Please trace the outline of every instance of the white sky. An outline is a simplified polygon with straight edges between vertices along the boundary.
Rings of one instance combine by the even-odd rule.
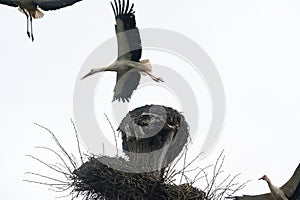
[[[213,162],[223,148],[226,156],[224,171],[231,174],[242,173],[240,181],[253,179],[241,193],[250,194],[257,194],[268,191],[266,184],[257,180],[262,174],[268,174],[275,184],[280,186],[289,178],[299,163],[300,101],[300,61],[299,57],[300,47],[300,1],[258,0],[249,1],[229,0],[198,1],[194,0],[179,1],[169,0],[153,0],[140,2],[135,0],[137,23],[139,28],[160,28],[169,29],[184,34],[198,43],[208,54],[216,65],[224,84],[227,101],[226,119],[222,136],[214,151],[205,159],[198,162],[202,168]],[[90,53],[100,44],[114,35],[114,20],[109,1],[99,0],[79,2],[71,7],[51,12],[45,12],[44,19],[34,20],[34,28],[35,42],[33,43],[27,38],[25,17],[14,8],[0,5],[0,20],[1,30],[0,45],[1,95],[0,130],[2,137],[0,141],[0,155],[2,159],[0,167],[2,179],[0,185],[3,199],[52,199],[60,194],[50,191],[45,187],[23,182],[25,171],[46,172],[39,164],[24,156],[28,153],[47,159],[39,150],[35,150],[33,146],[53,146],[51,139],[44,131],[34,126],[32,122],[38,122],[53,130],[67,149],[76,153],[73,131],[69,119],[73,116],[72,105],[74,84],[81,66]],[[191,147],[191,155],[198,153],[199,148],[197,144]]]

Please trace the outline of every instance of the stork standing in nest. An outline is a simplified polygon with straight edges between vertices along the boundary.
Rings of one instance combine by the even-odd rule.
[[[133,9],[134,4],[129,5],[129,0],[118,1],[114,0],[114,4],[111,2],[116,21],[115,30],[117,35],[118,47],[118,57],[116,61],[107,67],[95,68],[88,73],[80,79],[84,79],[87,77],[100,72],[111,71],[117,72],[117,79],[116,84],[114,90],[114,94],[113,101],[116,100],[125,102],[125,101],[129,102],[129,100],[139,84],[140,78],[141,78],[140,74],[147,75],[151,77],[154,81],[158,82],[162,82],[163,80],[151,74],[152,66],[148,59],[140,60],[142,53],[142,48],[140,36],[138,28],[136,26],[135,13]]]
[[[73,5],[75,3],[82,0],[0,0],[0,4],[8,5],[9,6],[14,7],[18,7],[19,11],[25,14],[27,21],[27,34],[29,38],[33,41],[34,41],[32,24],[32,18],[36,19],[41,18],[45,15],[38,8],[38,7],[45,11],[54,10]],[[30,29],[29,27],[30,24]]]

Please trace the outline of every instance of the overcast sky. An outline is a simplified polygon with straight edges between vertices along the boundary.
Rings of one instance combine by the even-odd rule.
[[[164,0],[136,1],[135,6],[138,28],[164,28],[181,33],[195,41],[205,50],[216,66],[224,85],[226,98],[226,118],[221,138],[212,153],[204,159],[198,161],[200,166],[204,167],[213,162],[224,148],[226,158],[224,171],[231,174],[242,173],[240,181],[252,180],[241,193],[247,194],[257,194],[269,191],[267,185],[257,179],[266,173],[274,183],[279,186],[289,179],[299,162],[300,103],[300,61],[299,57],[300,47],[300,2],[296,0],[257,0],[249,1],[229,0],[225,2],[220,0],[206,1],[188,0],[184,1]],[[55,161],[39,150],[34,149],[34,146],[54,146],[50,136],[32,123],[37,122],[44,125],[53,131],[68,150],[76,153],[76,144],[70,119],[73,115],[73,93],[78,74],[83,64],[92,51],[98,47],[101,43],[114,36],[114,16],[108,0],[91,0],[80,2],[70,7],[52,12],[45,12],[44,18],[33,21],[35,40],[33,44],[26,36],[26,17],[15,8],[0,5],[0,23],[1,27],[0,48],[1,91],[0,130],[2,137],[0,141],[0,155],[2,159],[0,167],[2,178],[0,185],[3,199],[52,199],[60,195],[47,189],[47,187],[26,183],[21,180],[29,177],[23,174],[28,171],[51,173],[38,163],[26,157],[25,154],[32,154],[50,162]],[[161,103],[181,110],[177,101],[164,98],[148,102],[156,94],[140,89],[133,97],[130,109],[142,104],[138,94],[142,94],[146,103]],[[114,74],[105,75],[107,93],[108,103],[112,99],[114,79]],[[156,64],[172,62],[172,57],[156,55],[146,51],[147,58],[154,59]],[[200,151],[199,143],[195,142],[190,148],[190,158]],[[95,105],[97,114],[101,115],[106,105]],[[209,120],[204,121],[203,130],[209,125]],[[209,102],[203,101],[202,106],[210,106]],[[209,111],[205,111],[207,118],[211,118]],[[159,88],[160,92],[164,92],[163,88]],[[99,90],[103,88],[101,83]]]

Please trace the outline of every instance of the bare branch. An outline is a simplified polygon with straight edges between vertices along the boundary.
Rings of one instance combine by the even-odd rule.
[[[82,154],[80,146],[79,137],[77,129],[75,124],[73,120],[72,119],[71,117],[71,123],[72,123],[76,138],[78,150],[80,156],[81,162],[82,165],[84,163]]]
[[[107,115],[104,113],[105,116],[110,125],[111,128],[114,134],[115,143],[116,147],[117,157],[118,155],[118,150],[117,139],[116,134],[111,122],[110,121]]]
[[[66,157],[67,157],[74,169],[78,168],[77,167],[75,162],[74,164],[74,162],[67,152],[60,143],[52,131],[51,131],[47,128],[37,123],[33,123],[36,125],[42,128],[48,132],[49,133],[50,133],[53,139],[57,145],[61,150]]]

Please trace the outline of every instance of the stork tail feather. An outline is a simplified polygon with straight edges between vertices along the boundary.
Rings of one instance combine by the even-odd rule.
[[[141,63],[143,67],[146,67],[144,68],[148,71],[146,72],[151,72],[152,70],[152,66],[149,60],[150,59],[143,59],[145,60],[141,60],[140,63]],[[141,72],[142,75],[147,75],[147,73],[145,72]]]
[[[25,9],[25,10],[19,7],[18,10],[22,13],[28,16],[28,15],[33,17],[35,19],[42,18],[44,16],[43,12],[38,9],[33,10],[29,11]]]
[[[39,10],[37,9],[35,10],[30,12],[31,16],[35,19],[41,18],[45,15]]]

